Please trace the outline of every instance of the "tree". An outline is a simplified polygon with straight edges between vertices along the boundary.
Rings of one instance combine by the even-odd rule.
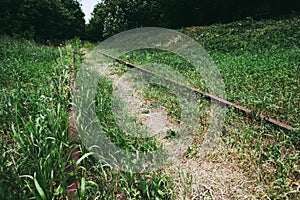
[[[129,29],[145,26],[164,26],[163,14],[161,10],[160,4],[158,0],[104,0],[96,5],[92,14],[92,17],[89,25],[87,25],[89,31],[88,36],[93,40],[101,40],[120,32]]]
[[[48,40],[62,40],[69,39],[76,36],[80,36],[83,34],[85,25],[84,16],[79,3],[77,0],[1,0],[1,13],[0,26],[5,28],[0,31],[0,34],[16,35],[20,37],[24,37],[30,39],[34,39],[42,42]]]
[[[178,28],[195,25],[205,25],[214,23],[218,22],[229,22],[235,20],[242,19],[246,17],[261,18],[263,17],[276,16],[287,13],[291,11],[300,11],[300,0],[255,0],[251,1],[233,0],[187,0],[160,0],[159,2],[161,6],[164,15],[167,22],[167,26],[173,28]]]
[[[86,27],[86,38],[92,41],[96,41],[104,39],[103,38],[104,20],[105,20],[106,10],[105,5],[101,2],[95,6],[95,7],[93,11],[92,16],[89,22]]]
[[[107,15],[104,20],[103,27],[103,37],[109,37],[116,34],[121,32],[127,30],[128,26],[128,23],[126,17],[125,19],[125,14],[121,7],[117,5],[113,10],[109,11],[108,11]]]
[[[18,12],[19,9],[22,3],[22,0],[0,0],[0,33],[1,35],[5,34],[12,35],[18,30],[20,29],[21,23],[19,20],[20,19],[20,15]]]

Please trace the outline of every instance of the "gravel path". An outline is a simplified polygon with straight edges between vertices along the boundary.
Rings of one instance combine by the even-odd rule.
[[[241,169],[237,167],[237,164],[228,156],[228,152],[233,151],[232,149],[227,149],[221,143],[217,148],[207,156],[203,158],[195,156],[190,157],[180,156],[175,156],[170,166],[166,170],[172,175],[175,180],[176,186],[176,191],[178,194],[179,199],[256,199],[252,194],[259,193],[263,193],[262,189],[246,177]],[[174,145],[171,138],[167,139],[166,137],[168,130],[172,130],[176,131],[180,128],[178,124],[170,120],[164,107],[152,107],[150,102],[143,100],[136,88],[134,82],[125,76],[119,77],[115,75],[112,75],[109,67],[105,67],[101,72],[114,81],[115,92],[126,104],[128,114],[134,117],[136,121],[144,125],[164,146],[167,150],[172,152],[175,155],[182,155],[182,151],[186,151],[186,147],[183,143]]]

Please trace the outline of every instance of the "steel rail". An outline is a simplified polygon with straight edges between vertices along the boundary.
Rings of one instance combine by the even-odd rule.
[[[203,96],[208,99],[210,99],[214,101],[219,103],[219,104],[227,106],[232,107],[244,113],[249,117],[249,116],[253,116],[253,111],[249,109],[229,101],[216,96],[208,93],[206,93],[200,90],[199,89],[184,85],[184,84],[176,82],[176,81],[168,79],[164,77],[162,77],[154,72],[148,70],[135,65],[126,61],[110,55],[105,53],[101,52],[102,55],[118,62],[125,65],[130,68],[134,68],[142,72],[143,72],[157,76],[158,76],[163,79],[172,83],[179,85],[188,89]],[[291,125],[288,124],[266,116],[262,111],[258,116],[260,121],[265,121],[268,123],[290,131],[294,129]]]

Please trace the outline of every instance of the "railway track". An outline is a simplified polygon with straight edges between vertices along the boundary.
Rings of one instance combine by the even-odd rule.
[[[162,77],[154,72],[148,70],[141,67],[135,65],[129,62],[105,53],[100,53],[104,56],[108,58],[121,64],[123,64],[129,68],[136,69],[142,72],[157,76],[171,83],[178,85],[196,93],[199,94],[205,98],[210,100],[223,106],[233,107],[234,109],[243,113],[250,118],[254,116],[254,112],[247,108],[234,103],[227,100],[208,93],[206,93],[196,88],[188,86],[178,82]],[[80,159],[81,152],[79,147],[78,136],[78,131],[74,115],[74,109],[71,103],[68,108],[69,116],[69,128],[68,133],[73,140],[71,145],[75,147],[71,153],[71,157],[73,164],[67,168],[68,173],[75,172],[78,167],[75,163]],[[284,122],[268,117],[262,112],[261,112],[255,120],[264,121],[274,126],[290,131],[294,129],[292,126]],[[68,188],[68,192],[69,196],[74,197],[80,188],[81,185],[80,181],[75,179],[69,184]],[[76,60],[74,57],[70,72],[69,83],[70,90],[74,92],[74,84],[75,64]],[[70,102],[72,102],[72,98],[70,94]]]
[[[162,77],[154,72],[148,70],[135,65],[131,63],[108,54],[101,52],[102,55],[110,59],[118,62],[118,63],[126,65],[127,67],[136,69],[142,72],[157,76],[167,81],[180,86],[183,87],[187,88],[189,90],[201,95],[207,99],[209,99],[224,106],[227,106],[232,107],[239,111],[240,111],[245,114],[246,114],[247,117],[255,116],[255,113],[251,110],[249,109],[229,101],[213,95],[208,93],[206,93],[196,88],[190,87],[177,82],[173,80],[168,79],[164,77]],[[258,116],[258,120],[267,122],[268,123],[286,130],[291,131],[294,129],[292,126],[286,123],[269,117],[264,114],[264,112],[261,112]]]

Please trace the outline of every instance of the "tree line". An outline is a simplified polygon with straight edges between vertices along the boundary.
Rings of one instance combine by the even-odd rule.
[[[77,0],[0,0],[0,35],[8,35],[30,39],[33,39],[39,42],[54,41],[60,41],[73,38],[77,36],[82,36],[85,31],[85,27],[84,14],[81,9],[80,4]]]
[[[79,0],[0,0],[0,34],[12,35],[42,41],[64,40],[77,36],[87,40],[96,41],[100,41],[122,31],[138,27],[157,26],[171,28],[178,28],[197,25],[206,25],[214,23],[223,23],[245,18],[249,16],[255,18],[261,18],[277,16],[293,11],[300,11],[300,0],[254,0],[250,1],[242,0],[142,0],[102,0],[94,8],[90,22],[85,25],[84,17]]]

